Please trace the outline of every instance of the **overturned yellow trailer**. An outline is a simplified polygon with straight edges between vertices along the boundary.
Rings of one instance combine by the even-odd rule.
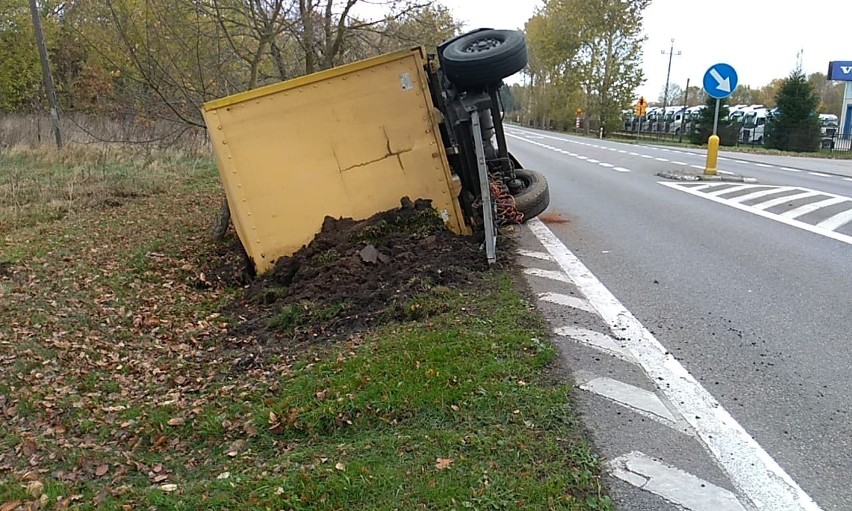
[[[489,87],[465,85],[461,93],[441,71],[441,62],[427,55],[422,47],[377,57],[212,101],[202,106],[235,229],[258,274],[271,268],[279,257],[289,255],[311,241],[319,231],[326,216],[361,218],[398,206],[401,196],[430,199],[450,230],[468,234],[477,223],[494,223],[475,220],[477,203],[491,203],[490,188],[482,178],[490,170],[509,169],[515,182],[521,165],[506,152],[501,122],[479,116],[480,111],[499,112],[495,77],[485,76]],[[480,100],[465,106],[462,98],[476,95]],[[502,150],[491,142],[496,137],[502,139]],[[479,217],[493,209],[479,207]],[[494,72],[507,76],[506,66]],[[539,190],[544,178],[536,176]],[[457,136],[460,128],[469,136]]]

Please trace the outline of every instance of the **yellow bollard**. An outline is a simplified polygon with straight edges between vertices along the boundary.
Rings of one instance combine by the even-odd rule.
[[[716,135],[710,135],[708,142],[708,149],[705,170],[704,175],[717,175],[717,164],[719,144],[720,138]]]

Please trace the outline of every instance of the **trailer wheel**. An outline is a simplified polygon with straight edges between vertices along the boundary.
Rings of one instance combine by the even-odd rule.
[[[522,32],[510,30],[481,30],[460,37],[448,43],[442,50],[442,65],[446,74],[453,83],[460,87],[471,87],[489,85],[500,81],[524,68],[528,60],[526,43]]]
[[[548,184],[544,176],[539,172],[527,169],[515,169],[516,178],[524,183],[524,187],[514,195],[516,207],[524,216],[524,221],[534,218],[546,210],[550,201]]]

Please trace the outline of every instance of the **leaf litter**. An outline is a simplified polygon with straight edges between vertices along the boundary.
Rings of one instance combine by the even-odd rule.
[[[223,403],[240,403],[268,390],[273,392],[299,359],[311,360],[311,346],[351,339],[358,343],[358,333],[385,322],[426,318],[435,311],[421,305],[420,295],[436,296],[476,284],[478,274],[488,270],[478,239],[451,234],[427,201],[402,199],[401,207],[361,221],[327,218],[319,235],[294,255],[280,259],[269,274],[253,279],[247,278],[237,239],[232,234],[226,243],[211,241],[206,231],[207,215],[216,198],[216,189],[176,190],[123,203],[118,214],[94,210],[7,234],[0,245],[0,314],[5,318],[0,330],[0,413],[6,428],[0,436],[0,477],[29,489],[29,494],[0,494],[5,508],[16,509],[49,483],[67,487],[61,502],[52,497],[57,509],[82,500],[124,499],[128,478],[139,472],[164,492],[177,491],[183,472],[212,464],[220,475],[228,461],[251,457],[259,470],[268,462],[244,446],[259,432],[250,406],[223,411]],[[267,431],[274,435],[296,419],[270,413]],[[211,452],[197,452],[198,441],[217,444],[223,457],[217,460]]]

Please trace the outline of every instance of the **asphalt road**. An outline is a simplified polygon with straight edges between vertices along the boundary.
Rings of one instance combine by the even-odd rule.
[[[852,222],[835,227],[829,219],[852,208],[852,160],[831,162],[803,158],[725,154],[718,164],[721,171],[757,178],[760,186],[724,194],[727,185],[688,190],[703,183],[670,182],[655,175],[662,170],[690,170],[697,172],[704,162],[704,152],[597,140],[507,126],[510,149],[525,167],[542,170],[550,181],[551,206],[547,213],[561,215],[567,223],[550,223],[550,229],[657,338],[823,509],[852,510],[852,335],[850,331],[852,300]],[[760,202],[786,194],[804,198],[760,210]],[[764,197],[731,205],[736,196],[763,191]],[[803,215],[801,208],[808,204],[827,204]]]

